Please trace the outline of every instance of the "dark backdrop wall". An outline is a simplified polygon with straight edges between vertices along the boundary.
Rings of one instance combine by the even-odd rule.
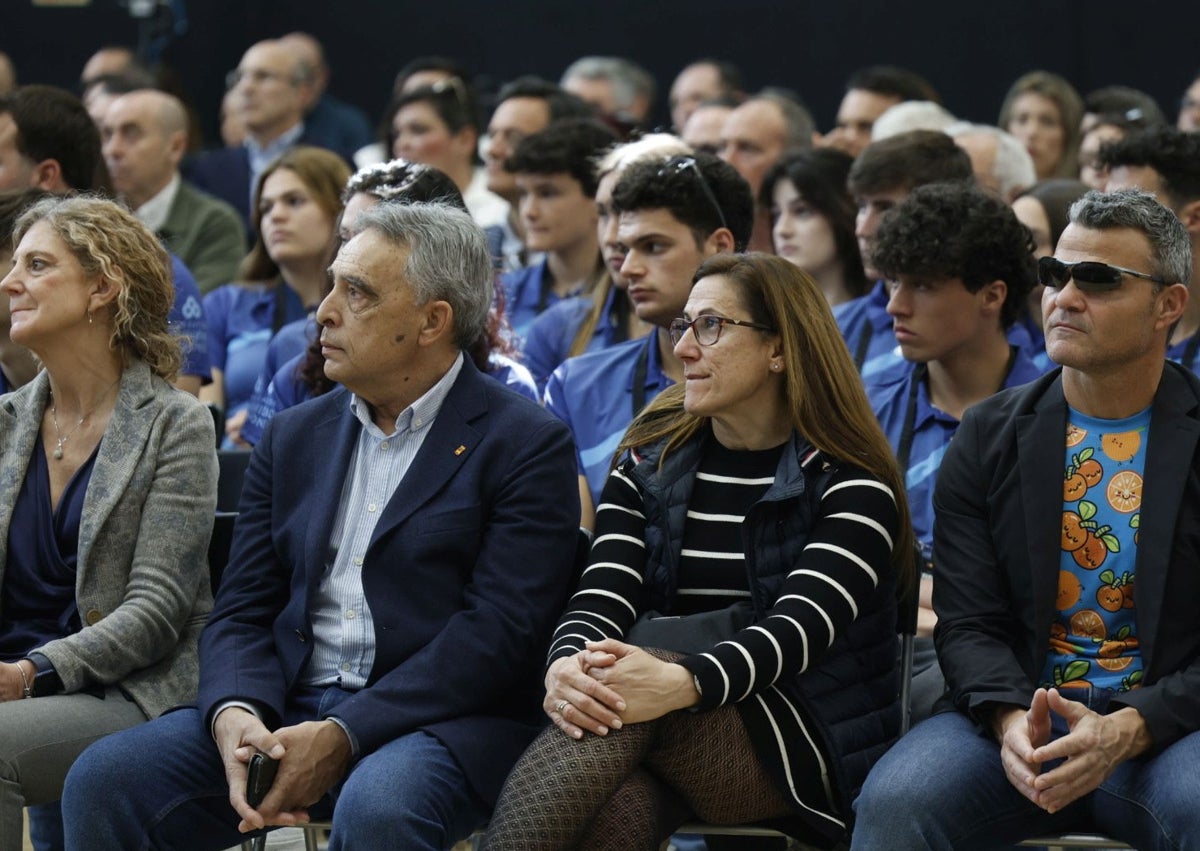
[[[171,0],[186,13],[186,31],[171,38],[164,57],[176,69],[200,111],[208,138],[213,139],[224,76],[251,42],[296,29],[312,32],[325,43],[333,70],[332,91],[376,116],[383,110],[396,69],[417,55],[440,54],[460,58],[487,87],[527,72],[555,78],[572,59],[588,53],[629,56],[647,67],[661,82],[659,120],[666,120],[665,92],[675,72],[693,58],[710,54],[741,65],[752,89],[769,83],[791,87],[803,96],[823,130],[831,126],[845,78],[856,67],[880,63],[900,64],[923,73],[939,89],[946,107],[965,119],[993,122],[1010,81],[1026,70],[1044,68],[1065,75],[1083,92],[1118,82],[1148,90],[1174,118],[1179,97],[1200,67],[1194,34],[1200,14],[1193,2],[1150,3],[1143,14],[1131,15],[1130,0],[926,0],[905,6],[884,0],[655,0],[281,0]],[[107,42],[136,46],[147,33],[127,9],[130,0],[94,0],[85,8],[34,8],[29,0],[0,0],[0,47],[14,59],[21,81],[73,86],[84,61],[96,47]]]

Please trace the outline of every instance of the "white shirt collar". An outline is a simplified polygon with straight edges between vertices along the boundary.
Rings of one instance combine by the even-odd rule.
[[[177,170],[171,179],[165,187],[135,210],[135,214],[147,227],[156,232],[160,231],[165,225],[181,184],[180,174]]]

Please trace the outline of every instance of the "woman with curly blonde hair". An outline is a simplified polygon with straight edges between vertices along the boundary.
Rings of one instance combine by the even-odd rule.
[[[197,683],[197,639],[211,605],[206,557],[216,498],[216,467],[212,418],[201,403],[169,385],[181,365],[180,345],[167,324],[174,297],[168,257],[155,235],[120,205],[93,197],[51,198],[34,204],[17,220],[13,268],[0,284],[11,306],[11,339],[33,351],[44,368],[18,391],[0,397],[0,766],[0,851],[22,848],[22,807],[57,801],[68,767],[88,744],[111,732],[133,726],[193,697]]]

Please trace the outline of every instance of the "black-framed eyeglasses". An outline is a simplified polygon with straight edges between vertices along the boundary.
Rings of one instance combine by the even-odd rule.
[[[669,334],[673,345],[677,345],[690,328],[699,344],[705,346],[714,345],[719,339],[723,327],[727,325],[746,327],[773,333],[776,329],[754,322],[733,319],[711,314],[704,314],[691,321],[681,317],[672,320],[669,326]]]
[[[665,162],[657,173],[661,177],[687,172],[694,174],[703,193],[717,215],[720,227],[729,229],[721,206],[699,166],[695,157],[689,156],[675,156]]]
[[[1038,282],[1046,286],[1058,289],[1064,287],[1072,278],[1081,291],[1088,292],[1098,292],[1111,291],[1120,287],[1123,275],[1128,275],[1164,285],[1170,283],[1161,277],[1096,261],[1082,261],[1071,264],[1065,263],[1053,257],[1047,256],[1038,259]]]

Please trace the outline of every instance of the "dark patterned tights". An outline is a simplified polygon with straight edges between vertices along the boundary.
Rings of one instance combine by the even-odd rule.
[[[587,732],[582,740],[569,739],[557,726],[546,727],[517,763],[506,782],[482,847],[491,851],[553,851],[576,848],[591,851],[654,851],[681,824],[693,816],[714,824],[737,824],[789,814],[789,808],[757,758],[736,708],[728,707],[705,713],[675,712],[651,722],[635,724],[600,737]]]

